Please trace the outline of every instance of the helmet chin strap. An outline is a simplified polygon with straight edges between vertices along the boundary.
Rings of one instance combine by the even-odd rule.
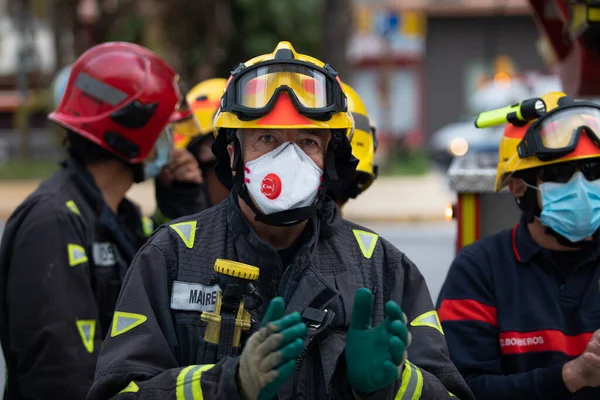
[[[316,199],[312,205],[278,212],[270,214],[265,214],[256,205],[252,199],[244,181],[244,165],[241,153],[241,145],[239,140],[235,134],[233,138],[234,144],[234,154],[233,167],[235,174],[233,181],[233,188],[244,202],[255,214],[255,220],[272,226],[293,226],[312,218],[316,217],[324,201],[327,189],[327,185],[330,180],[337,180],[338,176],[335,165],[335,144],[331,141],[326,151],[324,176]]]

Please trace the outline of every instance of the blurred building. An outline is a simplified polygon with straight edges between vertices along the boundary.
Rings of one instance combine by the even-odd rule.
[[[527,0],[355,0],[355,33],[348,53],[355,67],[352,82],[367,104],[369,111],[375,115],[378,124],[394,138],[408,135],[410,143],[426,142],[432,133],[469,112],[470,100],[483,74],[493,74],[494,61],[500,54],[511,59],[517,71],[547,72],[547,67],[538,52],[538,33]],[[384,112],[387,97],[390,111]]]
[[[8,128],[12,123],[12,115],[22,100],[22,95],[19,91],[19,83],[20,75],[27,74],[26,85],[30,88],[53,73],[56,67],[54,39],[49,19],[36,18],[29,9],[21,13],[17,2],[12,2],[13,7],[9,7],[9,0],[0,0],[0,128]]]
[[[427,25],[425,13],[420,10],[403,10],[392,2],[372,1],[365,1],[355,1],[355,29],[349,45],[348,57],[353,67],[353,71],[350,83],[361,96],[377,128],[380,140],[384,146],[389,140],[409,142],[417,147],[424,137],[425,117],[424,96],[425,68],[424,61]]]

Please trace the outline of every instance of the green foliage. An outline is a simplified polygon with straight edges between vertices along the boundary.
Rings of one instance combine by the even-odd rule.
[[[243,17],[238,21],[238,37],[245,39],[242,46],[243,52],[252,56],[271,52],[279,41],[286,40],[291,42],[298,51],[319,57],[320,47],[319,42],[321,30],[321,12],[322,0],[296,0],[292,1],[274,0],[238,0],[237,5]]]
[[[51,176],[53,172],[59,169],[58,160],[45,160],[36,159],[32,160],[9,160],[8,162],[0,164],[0,180],[31,180],[29,179],[40,180],[45,179]]]
[[[411,152],[401,155],[394,155],[389,164],[386,168],[382,168],[380,172],[382,176],[419,176],[424,175],[430,171],[430,164],[425,152],[421,150]]]
[[[135,43],[139,43],[144,29],[144,22],[142,18],[136,15],[130,16],[125,15],[122,17],[117,19],[112,25],[108,31],[106,41],[123,41]]]

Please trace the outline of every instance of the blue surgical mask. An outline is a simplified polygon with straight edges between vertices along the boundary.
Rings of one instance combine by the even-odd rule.
[[[170,138],[170,134],[167,132],[162,132],[155,144],[156,156],[154,160],[150,161],[146,161],[144,167],[144,175],[145,179],[149,179],[157,177],[161,172],[164,166],[168,165],[170,152],[172,148],[172,142]]]
[[[573,242],[578,242],[594,234],[600,227],[600,180],[590,181],[586,180],[581,172],[576,172],[567,183],[545,182],[539,185],[542,201],[542,209],[540,217],[541,223]]]

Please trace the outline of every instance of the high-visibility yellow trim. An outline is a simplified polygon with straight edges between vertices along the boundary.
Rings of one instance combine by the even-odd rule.
[[[152,217],[152,218],[156,223],[157,226],[161,225],[166,224],[171,221],[171,219],[167,217],[161,212],[159,208],[156,208],[156,209]]]
[[[353,233],[356,239],[360,249],[363,255],[366,259],[370,259],[372,256],[377,243],[378,235],[374,233],[362,230],[354,229]]]
[[[401,385],[399,390],[395,397],[395,400],[399,400],[403,399],[403,395],[406,391],[412,375],[412,371],[408,364],[406,364],[403,371],[401,378]]]
[[[204,398],[201,386],[201,374],[206,371],[212,368],[215,364],[208,364],[204,365],[194,365],[183,368],[177,376],[176,385],[176,400],[204,400]]]
[[[68,253],[69,265],[72,267],[84,263],[88,262],[88,258],[85,250],[82,246],[75,244],[68,244]]]
[[[197,227],[197,221],[189,221],[185,222],[182,222],[170,225],[171,228],[178,234],[185,244],[187,248],[193,248],[194,245],[195,235]]]
[[[153,233],[154,229],[154,225],[153,220],[146,216],[142,216],[142,225],[143,233],[145,237],[148,237]]]
[[[115,337],[124,333],[125,333],[146,322],[147,318],[145,315],[125,312],[115,311],[113,318],[111,330],[111,337]]]
[[[85,348],[90,353],[94,353],[94,344],[96,321],[94,320],[77,320],[76,322],[77,328]]]
[[[80,210],[78,208],[76,204],[73,200],[70,200],[66,202],[66,207],[72,212],[78,216],[81,216]]]
[[[587,17],[588,21],[593,22],[599,22],[600,20],[600,9],[596,8],[589,7]]]
[[[423,377],[421,371],[415,366],[407,360],[401,378],[401,386],[395,397],[395,400],[419,400],[422,394],[423,382]]]
[[[425,326],[433,328],[439,331],[443,336],[444,334],[437,312],[433,310],[422,314],[414,319],[410,324],[410,325],[415,327],[420,326]]]
[[[139,392],[139,388],[137,384],[133,381],[131,381],[124,389],[119,392],[119,394],[124,393],[134,393]]]
[[[462,240],[461,247],[469,245],[477,240],[476,234],[477,230],[476,223],[477,225],[477,217],[476,198],[477,194],[469,193],[460,193],[461,199],[461,208],[460,212],[461,222],[461,236]]]

